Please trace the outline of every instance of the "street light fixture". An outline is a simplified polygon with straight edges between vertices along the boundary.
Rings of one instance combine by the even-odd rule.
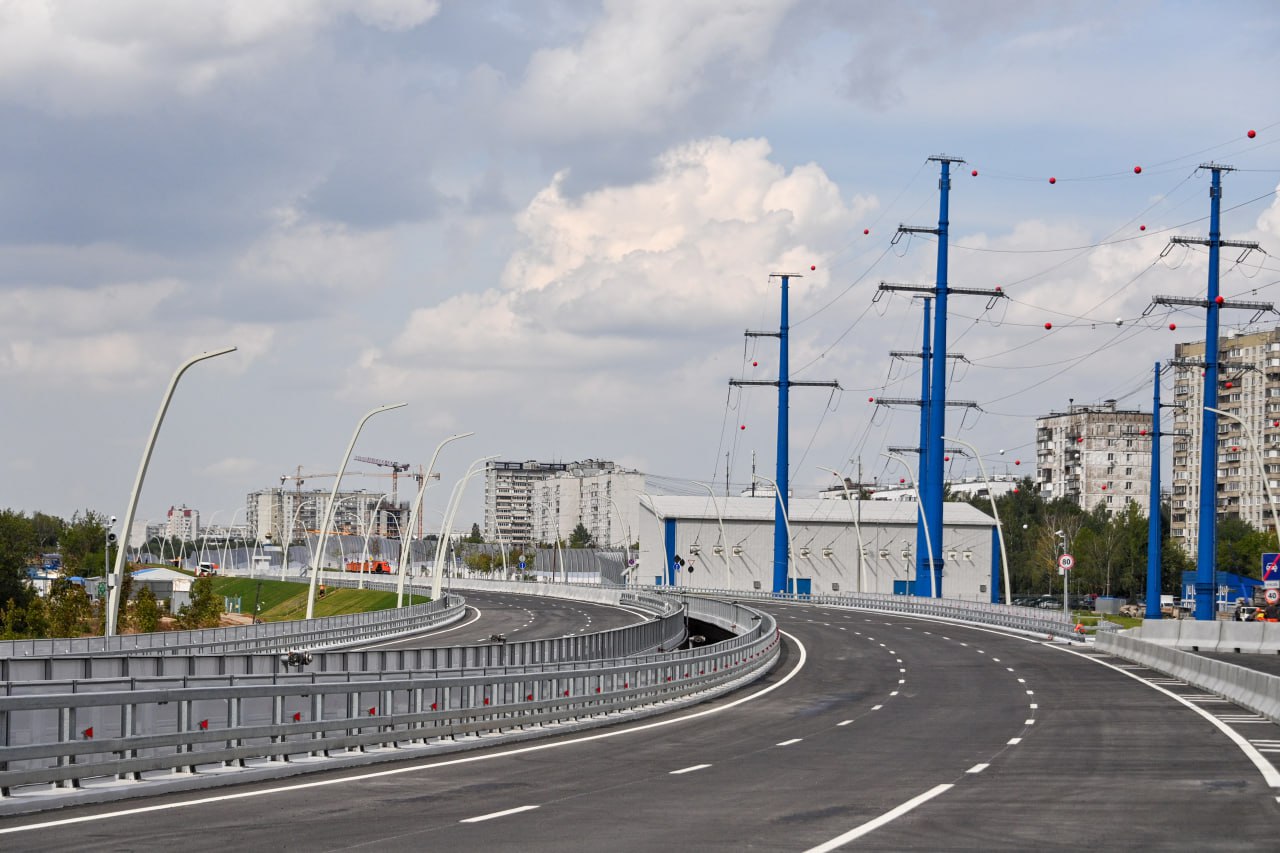
[[[310,580],[305,619],[313,618],[316,593],[320,569],[319,564],[323,557],[328,527],[332,523],[336,496],[356,442],[366,422],[375,415],[405,406],[406,402],[380,406],[366,413],[359,421],[354,431],[334,482],[326,508],[325,517],[320,529],[320,536],[316,551],[312,556],[311,576]]]
[[[373,510],[370,514],[370,518],[363,541],[358,584],[358,589],[364,589],[364,581],[369,555],[369,540],[372,534],[373,527],[376,521],[384,500],[390,498],[390,494],[386,493],[379,497]]]
[[[848,488],[845,478],[835,470],[821,466],[816,466],[821,470],[827,471],[838,479],[844,492],[846,501],[849,505],[852,520],[854,524],[857,541],[857,555],[858,593],[865,592],[865,574],[863,558],[864,545],[857,513]],[[862,498],[859,494],[859,503]]]
[[[793,537],[785,504],[781,495],[776,481],[762,475],[757,474],[753,472],[753,480],[759,480],[768,483],[773,487],[778,508],[782,513],[785,528],[787,532],[788,544],[787,567],[787,577],[790,581],[790,574],[789,569],[793,556],[795,550]]]
[[[467,482],[482,470],[476,467],[498,458],[500,454],[494,454],[477,459],[470,465],[465,474],[455,485],[444,519],[441,534],[437,544],[432,591],[432,601],[440,600],[443,571],[443,561],[455,515]]]
[[[986,485],[993,515],[995,519],[1002,560],[1005,601],[1008,605],[1012,605],[1010,576],[1005,539],[1003,535],[1003,529],[998,512],[994,491],[988,477],[981,455],[973,445],[960,439],[943,436],[941,441],[957,443],[967,448],[978,461],[980,472]]]
[[[881,453],[885,458],[894,460],[903,465],[916,496],[916,503],[921,524],[925,535],[926,545],[929,555],[930,597],[937,598],[937,572],[932,563],[932,557],[933,551],[928,523],[920,497],[920,492],[916,485],[913,473],[910,466],[905,460],[898,456],[886,453]]]
[[[1264,488],[1268,501],[1268,506],[1276,532],[1278,544],[1280,544],[1280,520],[1276,515],[1276,504],[1270,488],[1266,469],[1259,448],[1260,446],[1253,431],[1247,423],[1236,415],[1215,408],[1205,407],[1205,410],[1226,418],[1241,425],[1248,438],[1251,451],[1259,470]]]
[[[731,588],[731,571],[728,551],[729,547],[722,517],[717,504],[714,492],[710,485],[696,481],[691,481],[696,485],[708,491],[711,498],[713,508],[715,512],[719,526],[720,538],[720,551],[726,570],[726,588]]]
[[[137,504],[156,440],[175,389],[183,374],[195,363],[237,351],[233,346],[199,354],[184,361],[173,374],[158,411],[146,444],[127,507],[122,527],[121,546],[117,550],[113,574],[107,578],[108,588],[108,608],[104,632],[107,637],[116,634],[120,588],[122,584],[128,540],[135,517]]]
[[[407,537],[404,530],[401,531],[401,554],[397,585],[397,608],[402,607],[405,578],[408,564],[411,560],[413,532],[417,529],[423,502],[424,493],[433,476],[435,463],[442,448],[448,443],[474,435],[474,432],[466,432],[447,437],[436,446],[424,476],[419,486],[409,521]]]

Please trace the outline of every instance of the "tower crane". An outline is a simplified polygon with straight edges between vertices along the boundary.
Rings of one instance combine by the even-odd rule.
[[[407,471],[411,466],[407,463],[401,463],[388,460],[357,455],[353,457],[354,460],[374,465],[391,469],[391,490],[390,492],[392,504],[398,506],[397,482],[399,473],[403,471]]]

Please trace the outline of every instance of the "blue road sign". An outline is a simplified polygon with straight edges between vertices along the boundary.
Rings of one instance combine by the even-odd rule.
[[[520,560],[518,565],[519,565],[520,570],[521,568],[522,570],[526,568],[526,563],[524,560]]]
[[[1280,554],[1272,553],[1264,553],[1262,556],[1262,580],[1273,580],[1280,579]]]

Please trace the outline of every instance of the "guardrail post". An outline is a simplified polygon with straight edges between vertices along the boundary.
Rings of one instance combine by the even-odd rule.
[[[241,698],[232,696],[227,701],[227,707],[226,724],[229,731],[233,731],[240,727],[241,705]],[[230,759],[224,761],[223,765],[229,767],[245,767],[244,758]],[[238,747],[243,743],[239,738],[232,738],[225,742],[226,748],[230,749]]]
[[[129,739],[136,735],[136,704],[127,702],[121,705],[120,714],[121,721],[120,725],[121,737]],[[141,781],[141,772],[134,771],[116,774],[118,779],[124,780]],[[137,757],[137,750],[127,748],[117,753],[122,760],[130,759]]]
[[[284,718],[284,696],[277,694],[272,697],[272,726],[281,727],[285,725]],[[276,762],[289,762],[289,756],[287,751],[283,751],[278,754],[274,754],[269,757],[269,761]],[[283,744],[288,740],[288,735],[272,735],[269,741],[273,744]]]
[[[66,745],[74,742],[76,738],[76,709],[72,707],[64,707],[59,710],[59,734],[58,741],[60,745]],[[57,760],[57,767],[63,767],[76,764],[74,755],[60,755]],[[57,782],[54,787],[63,787],[76,788],[80,787],[78,778]]]
[[[317,730],[312,733],[312,740],[322,740],[325,736],[325,730],[322,725],[324,720],[323,709],[323,695],[318,693],[310,693],[312,721],[320,726]],[[320,756],[329,757],[329,752],[326,748],[318,750],[314,749],[309,753],[313,756]]]
[[[183,737],[190,737],[191,700],[181,698],[178,702],[178,721],[177,730],[179,735]],[[178,755],[184,756],[192,751],[192,745],[188,740],[178,744],[176,750]],[[174,766],[174,774],[191,773],[196,773],[194,764]]]

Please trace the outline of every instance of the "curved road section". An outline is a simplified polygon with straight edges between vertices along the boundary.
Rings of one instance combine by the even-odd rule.
[[[364,649],[412,648],[486,644],[495,633],[512,642],[547,639],[606,631],[647,621],[651,616],[640,611],[614,605],[607,605],[568,599],[466,590],[467,617],[452,626],[394,640],[358,646]]]
[[[1081,650],[982,629],[826,607],[776,606],[787,642],[783,658],[769,678],[689,712],[526,745],[478,751],[453,758],[230,789],[211,795],[173,796],[0,822],[0,842],[10,849],[45,850],[123,845],[136,848],[338,850],[655,850],[1081,850],[1275,850],[1280,778],[1258,744],[1280,737],[1271,723],[1253,721],[1214,697],[1190,693],[1153,673]]]

